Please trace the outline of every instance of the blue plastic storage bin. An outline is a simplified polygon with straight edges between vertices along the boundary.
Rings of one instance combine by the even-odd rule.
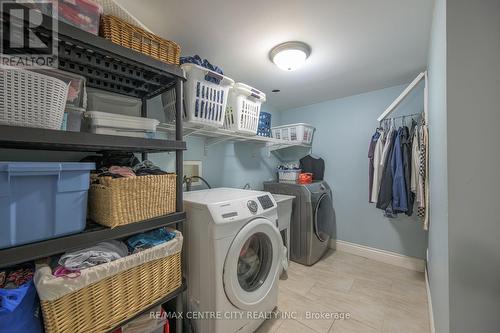
[[[264,112],[261,111],[259,118],[259,122],[258,126],[257,135],[267,137],[271,137],[271,119],[272,115],[270,113]]]
[[[89,186],[90,170],[95,169],[95,163],[56,163],[34,162],[0,162],[0,248],[9,247],[48,239],[79,232],[85,228],[86,220],[87,198]]]

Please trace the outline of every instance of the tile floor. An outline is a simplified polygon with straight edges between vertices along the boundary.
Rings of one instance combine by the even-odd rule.
[[[278,310],[289,316],[293,315],[293,319],[274,319],[264,322],[256,333],[366,333],[378,332],[387,333],[430,333],[424,274],[338,251],[326,254],[324,259],[310,268],[291,262],[287,280],[281,280]],[[312,315],[322,314],[333,314],[334,318],[310,319]],[[351,314],[349,319],[335,318],[335,313]]]

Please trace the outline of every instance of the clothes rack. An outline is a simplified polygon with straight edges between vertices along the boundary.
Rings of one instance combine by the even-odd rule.
[[[428,88],[427,71],[424,71],[417,76],[410,84],[394,101],[376,120],[380,122],[388,117],[400,104],[416,87],[424,79],[424,119],[427,120],[427,108],[428,92]]]

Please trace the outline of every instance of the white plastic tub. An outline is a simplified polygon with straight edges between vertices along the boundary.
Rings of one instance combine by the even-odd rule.
[[[278,174],[278,178],[279,182],[290,183],[296,183],[302,170],[298,169],[291,169],[289,170],[279,169],[277,170]]]
[[[139,98],[131,97],[115,93],[100,90],[92,88],[87,88],[87,110],[100,110],[105,112],[125,115],[130,116],[136,116],[140,115],[141,111],[142,102]]]
[[[156,128],[159,124],[159,121],[155,119],[128,116],[98,111],[86,111],[85,116],[88,131],[92,133],[114,135],[129,136],[147,138],[153,138],[156,132]]]
[[[237,83],[229,90],[229,97],[225,116],[224,129],[232,130],[244,134],[256,135],[258,127],[261,108],[261,104],[266,101],[266,94],[243,83]]]
[[[298,144],[312,144],[315,128],[309,124],[303,123],[298,123],[296,124],[284,125],[271,128],[272,132],[273,138],[280,139]]]

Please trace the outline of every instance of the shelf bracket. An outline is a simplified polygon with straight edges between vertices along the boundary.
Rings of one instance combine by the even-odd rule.
[[[209,147],[213,146],[220,143],[231,140],[231,138],[229,137],[220,137],[216,138],[209,138],[205,139],[204,144],[204,155],[207,156]]]

